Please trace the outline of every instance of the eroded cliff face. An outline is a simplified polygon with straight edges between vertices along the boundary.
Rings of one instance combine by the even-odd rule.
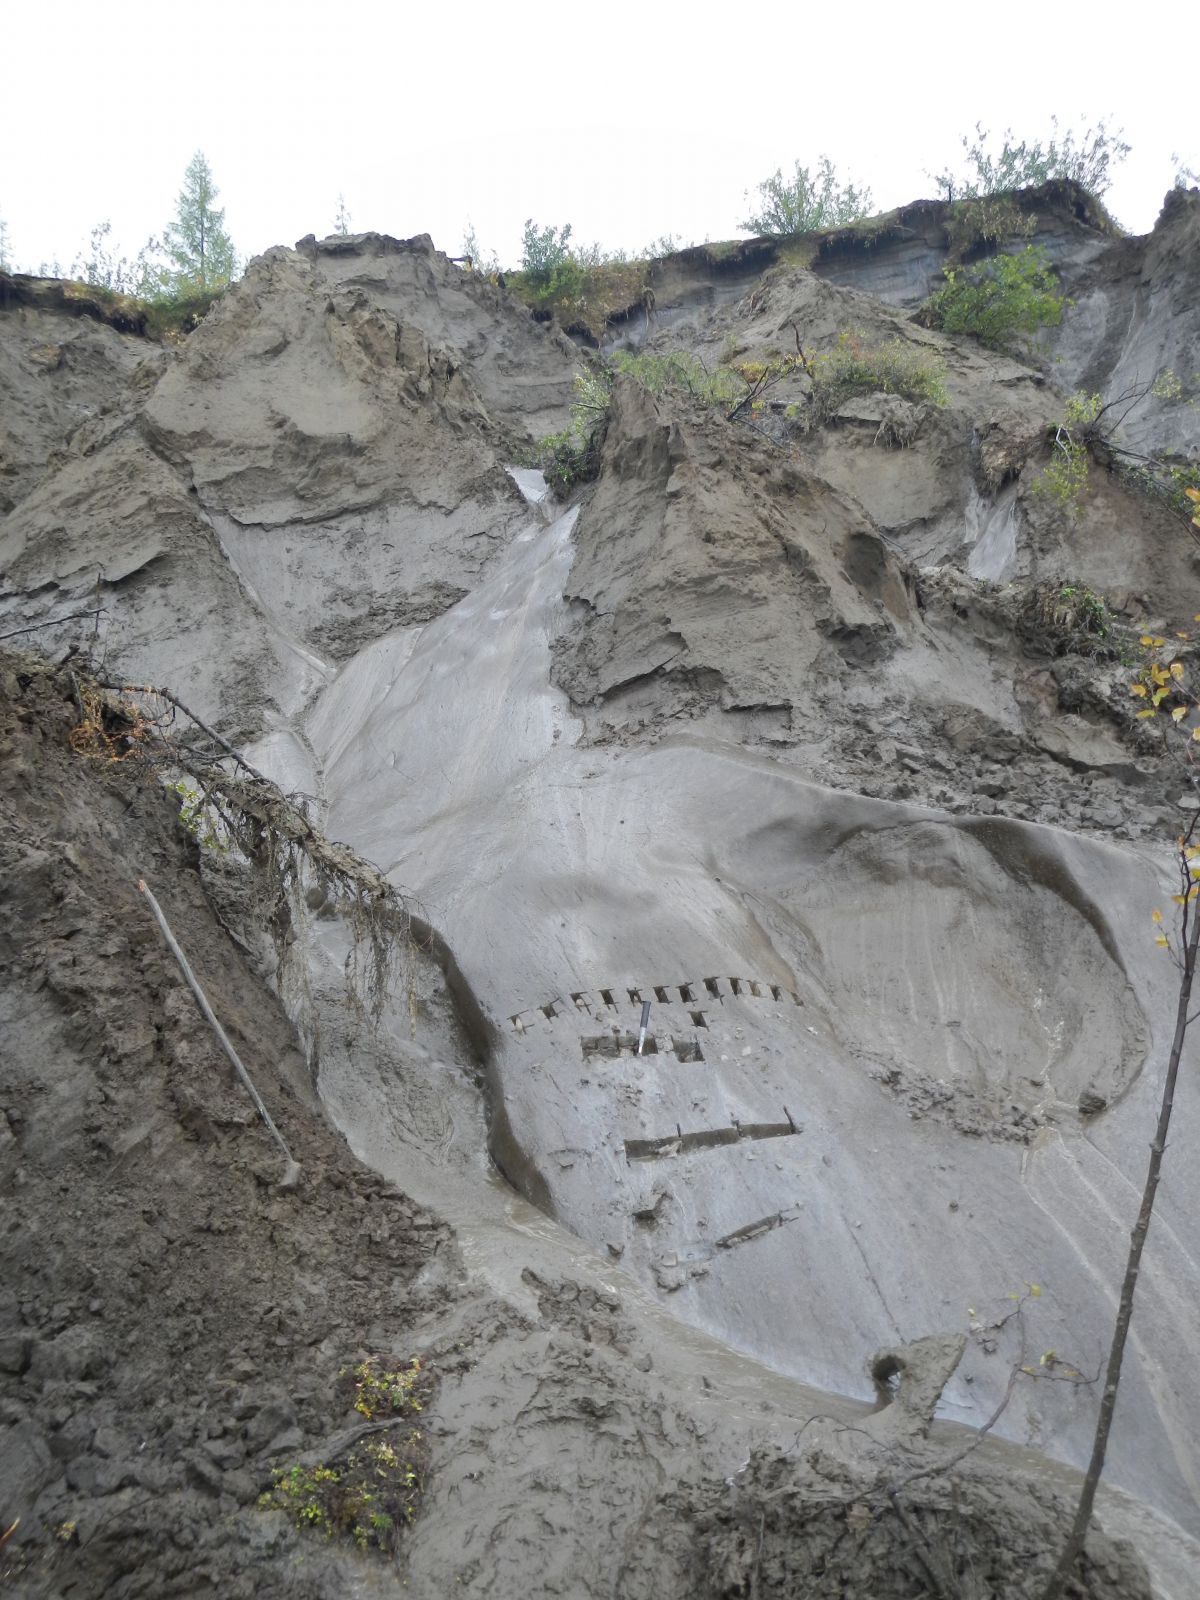
[[[36,1469],[20,1503],[31,1593],[75,1567],[85,1592],[185,1592],[188,1562],[164,1563],[137,1506],[172,1501],[224,1593],[288,1588],[305,1546],[249,1503],[271,1465],[337,1427],[336,1366],[359,1346],[430,1352],[439,1371],[427,1505],[407,1545],[409,1593],[725,1594],[826,1578],[899,1597],[926,1592],[885,1539],[830,1567],[848,1512],[898,1457],[887,1425],[868,1449],[825,1433],[789,1465],[783,1450],[816,1412],[859,1418],[872,1406],[871,1352],[935,1333],[969,1333],[937,1415],[979,1428],[1026,1365],[966,1494],[972,1558],[1006,1594],[1034,1580],[1091,1432],[1100,1364],[1163,1068],[1173,977],[1144,931],[1161,894],[1174,792],[1128,716],[1127,670],[1052,618],[1062,588],[1092,588],[1135,627],[1191,616],[1193,544],[1166,510],[1095,467],[1077,520],[1033,492],[1066,391],[1198,366],[1200,196],[1173,197],[1149,239],[1117,240],[1060,194],[1038,223],[1075,303],[1032,366],[926,330],[910,314],[947,250],[940,207],[909,208],[868,250],[834,241],[803,269],[756,245],[718,264],[691,252],[659,267],[654,318],[630,316],[613,338],[706,361],[893,341],[944,372],[944,407],[860,394],[807,434],[787,425],[803,374],[756,429],[688,399],[617,381],[597,482],[566,508],[514,462],[567,416],[582,352],[505,292],[461,272],[423,240],[309,240],[264,255],[176,353],[117,330],[85,396],[29,356],[54,330],[0,312],[0,375],[39,429],[20,434],[0,536],[3,622],[57,660],[72,641],[112,678],[165,684],[421,906],[409,977],[368,1033],[347,989],[348,933],[336,906],[314,891],[270,943],[235,864],[170,833],[168,801],[145,794],[132,821],[68,745],[70,674],[14,663],[5,689],[27,778],[10,787],[5,1049],[10,1138],[1,1179],[33,1219],[9,1243],[30,1291],[11,1294],[10,1425]],[[172,1027],[129,1048],[62,1030],[91,984],[124,983],[132,952],[101,940],[68,982],[67,927],[34,929],[58,894],[33,869],[65,837],[83,857],[78,929],[103,922],[103,878],[189,875],[179,906],[231,1007],[264,985],[284,1009],[242,1031],[323,1171],[341,1172],[331,1122],[361,1165],[415,1200],[388,1232],[365,1176],[263,1197],[277,1254],[316,1252],[303,1286],[263,1286],[264,1305],[228,1329],[202,1324],[186,1394],[166,1420],[152,1390],[56,1360],[94,1298],[107,1347],[140,1338],[141,1310],[118,1329],[66,1237],[38,1253],[64,1186],[146,1186],[177,1166],[241,1172],[236,1227],[252,1226],[257,1129],[211,1120],[220,1059],[189,1064],[198,1086],[179,1102]],[[1200,1515],[1190,1246],[1200,1181],[1176,1161],[1157,1211],[1110,1468],[1104,1527],[1134,1540],[1161,1593],[1183,1600]],[[1148,395],[1125,423],[1133,447],[1195,452],[1186,403]],[[805,1567],[789,1565],[796,1532],[836,1457],[834,1507]],[[354,1204],[366,1181],[367,1279],[403,1258],[388,1305],[362,1298]],[[29,1125],[21,1105],[98,1096],[98,1124]],[[369,1581],[353,1558],[325,1552],[306,1570],[314,1595]],[[101,1430],[137,1416],[154,1470],[108,1471],[124,1454]],[[1143,1579],[1098,1542],[1089,1592],[1129,1595]],[[272,1439],[252,1416],[295,1389],[302,1345],[315,1374]],[[155,1112],[129,1144],[131,1072],[155,1084]],[[743,1539],[760,1514],[773,1542],[760,1573]],[[74,1520],[82,1538],[43,1565],[53,1526]],[[313,1301],[331,1295],[339,1314],[299,1339]],[[278,1314],[277,1352],[253,1349],[251,1327]],[[1050,1528],[1012,1568],[1012,1530]],[[228,1390],[239,1361],[271,1396]],[[1180,1128],[1200,1110],[1190,1079],[1177,1097]],[[141,909],[126,888],[112,893],[123,927]],[[123,1262],[129,1239],[106,1222],[105,1250]]]

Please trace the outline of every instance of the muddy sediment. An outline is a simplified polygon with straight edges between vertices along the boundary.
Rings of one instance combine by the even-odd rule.
[[[137,332],[27,304],[0,309],[0,379],[33,419],[2,463],[0,633],[25,628],[0,661],[0,1192],[0,1528],[5,1581],[21,1595],[841,1595],[1034,1595],[1057,1551],[1087,1451],[1119,1262],[1162,1070],[1170,979],[1143,929],[1161,888],[1173,796],[1131,719],[1120,641],[1165,622],[1194,579],[1187,535],[1118,475],[1093,468],[1083,517],[1057,516],[1034,491],[1068,372],[1119,383],[1149,327],[1156,359],[1184,370],[1195,345],[1194,200],[1174,200],[1148,241],[1125,241],[1057,197],[1038,212],[1078,306],[1049,344],[1017,361],[915,324],[908,289],[944,249],[941,212],[897,215],[869,259],[848,239],[805,266],[753,250],[722,270],[684,254],[661,274],[657,321],[621,337],[705,360],[768,359],[802,331],[806,350],[899,342],[942,374],[944,406],[862,394],[815,428],[792,426],[804,385],[749,428],[684,395],[617,382],[595,483],[564,507],[513,462],[567,417],[579,353],[503,289],[465,276],[423,240],[310,241],[263,256],[180,348],[150,352]],[[1102,1505],[1077,1592],[1189,1600],[1197,1512],[1190,1225],[1200,1191],[1179,1164],[1156,1219]],[[111,695],[99,738],[90,675],[166,686],[288,793],[297,814],[380,869],[413,913],[383,993],[364,1006],[351,909],[304,861],[270,894],[199,795],[213,746],[181,712],[147,743]],[[366,1358],[424,1365],[420,1508],[391,1558],[301,1529],[261,1500],[280,1471],[336,1453],[358,1419],[347,1374]],[[295,1186],[147,913],[146,878],[301,1169]],[[876,1388],[870,1361],[935,1333],[956,1351],[912,1422],[913,1387]],[[1179,406],[1149,395],[1133,432],[1179,449]],[[1062,595],[1103,594],[1110,638]]]

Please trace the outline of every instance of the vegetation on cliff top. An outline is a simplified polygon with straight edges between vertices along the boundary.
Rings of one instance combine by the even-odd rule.
[[[120,326],[160,335],[191,330],[238,274],[238,257],[224,222],[224,211],[216,206],[218,191],[203,151],[197,151],[188,163],[172,220],[167,224],[162,239],[152,236],[132,258],[118,253],[112,241],[111,221],[96,223],[83,250],[64,268],[57,260],[40,264],[36,275],[63,281],[65,299],[93,298],[115,315],[113,319]],[[0,270],[11,270],[5,225],[0,219]]]
[[[837,227],[860,220],[870,214],[872,195],[869,188],[859,188],[849,181],[843,186],[829,157],[822,154],[814,168],[803,166],[797,159],[792,175],[786,179],[780,169],[757,186],[758,211],[754,211],[739,225],[747,231],[765,235],[792,235]]]
[[[931,325],[951,334],[970,334],[991,347],[1004,348],[1020,335],[1034,333],[1040,328],[1059,324],[1066,301],[1055,292],[1059,283],[1042,246],[1030,245],[1016,255],[1002,253],[969,267],[945,267],[946,285],[932,295],[925,306]]]

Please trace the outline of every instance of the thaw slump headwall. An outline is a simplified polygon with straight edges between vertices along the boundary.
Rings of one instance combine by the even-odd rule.
[[[1140,1076],[1166,980],[1151,942],[1128,936],[1156,892],[1137,857],[1029,824],[963,819],[823,789],[761,757],[706,738],[606,749],[587,745],[548,673],[549,641],[562,616],[571,520],[515,539],[486,583],[423,631],[410,657],[377,679],[355,662],[327,692],[310,726],[330,802],[329,831],[353,842],[428,905],[492,1027],[490,1145],[498,1166],[528,1197],[658,1293],[680,1317],[813,1384],[870,1397],[865,1359],[883,1345],[968,1323],[968,1307],[1001,1309],[1026,1280],[1042,1284],[1029,1339],[1093,1371],[1142,1156],[1160,1062]],[[1192,1335],[1188,1296],[1200,1278],[1168,1203],[1155,1233],[1169,1270],[1143,1274],[1144,1334],[1127,1386],[1138,1427],[1124,1436],[1112,1468],[1131,1486],[1149,1474],[1178,1516],[1200,1501],[1200,1403],[1187,1386]],[[1063,1383],[1021,1386],[1002,1423],[1007,1433],[1081,1460],[1094,1414],[1091,1393]],[[1007,1362],[974,1346],[946,1401],[951,1415],[978,1425],[992,1412],[1008,1381]],[[641,1001],[650,1000],[653,1050],[634,1055]],[[1180,1171],[1177,1201],[1185,1216],[1197,1180]],[[1108,1108],[1082,1119],[1080,1094]]]

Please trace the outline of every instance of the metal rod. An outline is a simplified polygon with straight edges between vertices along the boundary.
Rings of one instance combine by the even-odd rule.
[[[647,1032],[647,1027],[651,1009],[651,1002],[647,1000],[642,1003],[638,1044],[636,1054],[642,1055]]]

